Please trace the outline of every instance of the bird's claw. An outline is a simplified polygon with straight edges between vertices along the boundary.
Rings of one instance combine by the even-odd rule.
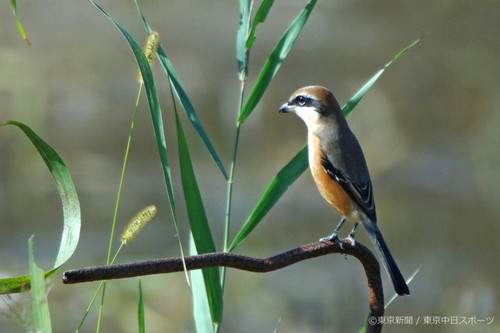
[[[350,241],[351,245],[354,246],[356,245],[355,236],[356,229],[358,225],[358,223],[356,223],[346,239]]]
[[[319,239],[320,242],[324,242],[329,241],[336,243],[342,249],[344,249],[344,245],[342,241],[338,238],[337,234],[334,233],[330,235]]]
[[[354,233],[350,233],[346,238],[351,244],[351,246],[356,246],[356,241],[354,237]]]

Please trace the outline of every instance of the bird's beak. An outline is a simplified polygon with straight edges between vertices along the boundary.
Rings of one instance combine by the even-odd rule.
[[[279,109],[279,113],[288,113],[292,112],[292,108],[287,104],[289,103],[286,103],[282,105]]]

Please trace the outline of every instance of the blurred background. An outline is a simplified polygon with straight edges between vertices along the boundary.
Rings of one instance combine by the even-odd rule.
[[[500,9],[497,1],[319,1],[304,30],[256,110],[243,126],[235,179],[232,236],[238,231],[271,179],[306,142],[306,126],[295,116],[277,114],[278,107],[299,87],[316,83],[332,90],[342,105],[390,58],[421,35],[425,38],[387,70],[348,119],[364,150],[374,185],[379,225],[405,277],[421,269],[410,286],[411,296],[397,299],[386,311],[386,316],[411,316],[414,325],[386,325],[385,332],[498,332],[500,327],[499,299],[500,169],[500,64]],[[0,121],[11,119],[26,123],[57,150],[69,168],[79,194],[82,211],[82,233],[78,249],[63,270],[105,263],[112,217],[123,156],[137,91],[135,60],[125,41],[111,23],[87,1],[19,1],[17,11],[32,44],[28,47],[20,37],[7,0],[0,4]],[[366,285],[361,266],[354,258],[335,255],[309,260],[267,275],[228,270],[222,332],[295,332],[358,332],[368,312]],[[143,12],[160,35],[160,39],[220,156],[229,168],[234,135],[239,86],[234,49],[240,9],[236,1],[142,1]],[[0,127],[0,277],[27,274],[27,240],[33,233],[37,262],[45,269],[51,268],[59,245],[62,220],[60,201],[49,172],[27,138],[16,127]],[[160,209],[156,219],[120,254],[119,263],[179,255],[146,101],[143,96],[125,182],[117,233],[144,205],[155,204]],[[319,196],[309,172],[305,172],[236,252],[252,256],[269,256],[329,235],[339,218]],[[146,306],[146,328],[148,332],[194,332],[190,291],[182,274],[143,277]],[[188,122],[184,122],[199,183],[217,245],[222,245],[226,190],[224,179]],[[75,331],[98,284],[62,285],[59,275],[51,279],[49,296],[54,332]],[[264,24],[259,26],[250,64],[249,92],[262,65],[285,30],[307,1],[277,1]],[[136,279],[127,279],[108,283],[103,332],[136,332]],[[162,70],[156,68],[181,220],[181,241],[189,243],[177,164],[172,104]],[[24,332],[31,304],[27,295],[13,295],[14,309],[0,301],[0,332]],[[146,37],[132,1],[122,2],[103,0],[98,2],[140,42]],[[424,316],[494,318],[492,324],[422,325]],[[82,331],[95,331],[96,314],[93,310]],[[383,272],[386,300],[394,293],[389,281]],[[371,247],[363,231],[359,231],[356,238]]]

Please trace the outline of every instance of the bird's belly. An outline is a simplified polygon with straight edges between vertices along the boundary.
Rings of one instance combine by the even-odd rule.
[[[320,160],[316,161],[314,158],[321,159],[321,155],[312,151],[311,153],[309,162],[311,171],[316,184],[319,191],[322,196],[335,211],[351,222],[358,222],[362,220],[356,205],[339,184],[328,174],[327,174],[323,168]]]
[[[346,193],[339,184],[332,179],[323,169],[319,170],[311,170],[319,191],[322,196],[335,211],[351,222],[359,222],[361,218],[351,198]]]

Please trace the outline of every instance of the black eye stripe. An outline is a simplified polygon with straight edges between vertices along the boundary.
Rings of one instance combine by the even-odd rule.
[[[295,97],[294,102],[294,104],[301,106],[304,106],[310,104],[312,100],[311,98],[303,95],[298,95],[300,96]]]
[[[321,115],[325,115],[328,113],[326,107],[321,101],[317,99],[307,95],[302,94],[293,98],[289,103],[289,105],[294,105],[302,107],[308,107],[321,114]]]

